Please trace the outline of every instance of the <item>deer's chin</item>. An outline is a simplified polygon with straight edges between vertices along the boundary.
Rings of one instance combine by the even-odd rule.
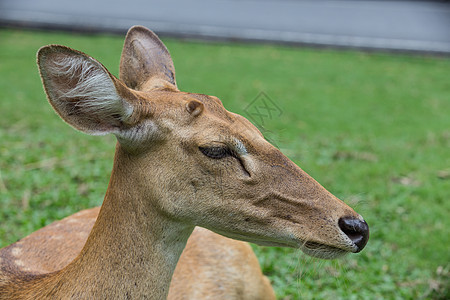
[[[350,251],[339,248],[318,243],[312,242],[305,242],[305,243],[301,245],[300,249],[306,254],[312,257],[323,259],[334,259],[339,258],[353,251]]]
[[[323,259],[336,259],[354,251],[350,251],[335,247],[317,243],[313,242],[307,242],[300,245],[300,250],[306,254],[312,257]],[[249,241],[262,246],[281,247],[285,247],[298,248],[298,244],[294,245],[291,243],[285,243],[269,241],[269,242],[265,241],[247,240]]]

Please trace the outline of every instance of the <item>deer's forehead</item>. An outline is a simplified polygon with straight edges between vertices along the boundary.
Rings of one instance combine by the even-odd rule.
[[[225,109],[220,100],[216,97],[202,94],[188,93],[176,91],[166,91],[156,91],[141,93],[140,94],[141,101],[146,105],[153,105],[156,110],[155,113],[167,111],[167,112],[180,113],[187,103],[191,101],[198,101],[202,103],[205,109],[203,113],[207,115],[211,115],[232,121],[234,120],[230,113]]]
[[[219,141],[223,140],[234,141],[236,140],[244,144],[252,144],[248,141],[259,140],[262,136],[258,129],[245,118],[240,115],[227,111],[220,100],[216,97],[207,95],[168,91],[155,91],[153,92],[144,94],[146,101],[157,110],[152,112],[152,116],[156,119],[156,123],[163,125],[163,127],[177,132],[178,135],[185,138],[194,136],[208,140],[214,140]],[[199,115],[194,117],[189,115],[185,105],[191,101],[198,101],[202,103],[204,107],[203,112]]]

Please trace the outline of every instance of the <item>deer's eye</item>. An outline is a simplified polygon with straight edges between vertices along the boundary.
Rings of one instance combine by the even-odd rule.
[[[224,158],[230,156],[234,156],[232,150],[227,147],[220,147],[214,146],[216,147],[199,147],[199,150],[206,156],[213,159],[219,159]]]

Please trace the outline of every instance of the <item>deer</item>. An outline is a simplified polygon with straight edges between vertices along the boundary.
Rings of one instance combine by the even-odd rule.
[[[45,92],[49,102],[58,115],[73,128],[91,135],[114,134],[117,140],[114,161],[109,183],[101,208],[82,211],[46,227],[15,243],[0,250],[0,299],[167,299],[182,299],[183,280],[191,276],[182,255],[192,252],[190,266],[207,262],[196,261],[217,244],[219,251],[210,251],[212,257],[219,256],[214,263],[224,261],[229,253],[220,253],[228,247],[244,246],[239,255],[254,254],[245,242],[268,246],[294,247],[311,256],[326,259],[334,259],[346,254],[360,252],[368,243],[369,227],[362,217],[341,200],[333,195],[265,139],[259,130],[244,117],[226,110],[219,98],[202,94],[183,92],[178,89],[172,59],[166,47],[153,32],[142,26],[134,26],[127,33],[120,63],[119,79],[110,73],[101,63],[84,53],[61,45],[46,45],[38,51],[37,62]],[[52,240],[59,232],[67,243],[68,254],[51,246],[61,244]],[[269,293],[274,292],[261,273],[256,273]],[[24,253],[33,253],[31,258],[25,265]],[[181,286],[180,294],[171,291]],[[206,243],[199,236],[211,238]],[[197,288],[198,283],[184,289]],[[206,288],[204,298],[209,296]]]
[[[275,294],[268,278],[263,275],[257,259],[251,247],[244,242],[227,238],[200,227],[196,227],[191,235],[176,267],[169,289],[168,299],[271,299],[275,299]],[[3,264],[14,262],[13,268],[19,268],[29,273],[40,274],[50,273],[60,270],[69,264],[80,253],[97,218],[100,208],[86,209],[47,226],[35,232],[13,244],[0,250],[0,271]],[[130,30],[124,46],[124,55],[132,42],[142,33],[152,35],[147,30],[137,27]],[[155,56],[159,55],[156,48],[147,47],[143,53]],[[120,65],[121,78],[129,66],[124,63]]]

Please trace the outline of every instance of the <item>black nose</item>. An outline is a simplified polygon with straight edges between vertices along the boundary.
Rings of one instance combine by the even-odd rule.
[[[367,223],[363,220],[353,217],[344,217],[339,220],[338,224],[341,229],[350,239],[358,248],[356,252],[360,252],[364,248],[368,241],[369,237],[369,227]]]

